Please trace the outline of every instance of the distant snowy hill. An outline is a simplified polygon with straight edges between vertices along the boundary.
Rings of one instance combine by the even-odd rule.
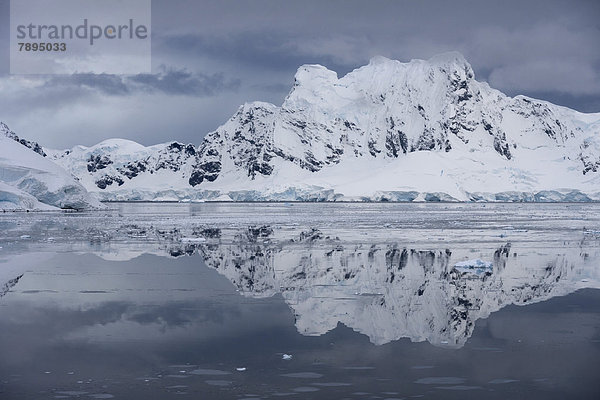
[[[60,208],[80,209],[99,208],[105,207],[67,172],[61,167],[47,158],[39,144],[22,139],[17,136],[4,124],[0,124],[0,210],[48,210]]]
[[[459,53],[446,53],[430,59],[403,63],[379,57],[339,79],[336,73],[318,65],[304,65],[297,70],[294,86],[281,107],[266,103],[254,102],[243,105],[231,119],[206,137],[199,147],[174,142],[147,147],[125,140],[109,140],[88,148],[79,146],[67,151],[46,151],[51,158],[78,177],[86,188],[106,200],[194,200],[209,199],[255,200],[458,201],[478,200],[501,201],[579,201],[600,200],[600,114],[587,114],[522,96],[511,98],[475,79],[472,68]]]
[[[77,146],[65,152],[47,149],[50,158],[79,178],[80,182],[91,192],[98,193],[103,200],[177,200],[186,198],[196,191],[188,182],[194,172],[197,161],[197,148],[192,144],[185,145],[175,142],[146,147],[134,142],[122,139],[110,139],[91,147]]]

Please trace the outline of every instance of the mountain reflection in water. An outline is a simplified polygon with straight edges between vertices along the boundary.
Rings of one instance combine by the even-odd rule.
[[[335,328],[339,322],[367,336],[376,345],[406,337],[414,341],[427,341],[435,345],[462,347],[472,334],[476,321],[509,304],[524,305],[567,294],[581,288],[598,288],[598,266],[600,251],[597,247],[586,248],[586,243],[561,248],[519,247],[508,242],[496,248],[472,249],[463,247],[436,249],[429,247],[411,248],[395,242],[342,241],[333,229],[326,234],[317,229],[305,230],[282,241],[270,226],[244,228],[225,241],[218,229],[199,232],[198,237],[207,238],[205,243],[172,244],[165,249],[172,256],[200,253],[207,266],[214,268],[229,279],[243,295],[258,298],[281,294],[294,313],[298,331],[304,335],[321,335]],[[491,268],[484,270],[454,267],[461,261],[479,258],[490,261]]]

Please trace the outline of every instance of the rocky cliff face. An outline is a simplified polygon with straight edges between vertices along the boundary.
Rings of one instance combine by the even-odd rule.
[[[24,146],[29,148],[43,157],[47,156],[42,147],[39,143],[21,138],[14,132],[4,123],[0,121],[0,134],[21,144]]]
[[[379,57],[339,79],[336,73],[318,65],[305,65],[298,69],[293,87],[281,107],[257,101],[243,105],[232,118],[205,138],[198,148],[176,143],[158,145],[121,156],[105,154],[102,145],[53,154],[55,160],[81,178],[88,188],[108,199],[145,198],[154,189],[161,198],[172,196],[173,200],[210,199],[225,195],[234,200],[512,200],[520,201],[600,199],[600,114],[584,114],[548,103],[520,96],[511,98],[475,79],[472,68],[459,53],[448,53],[429,59],[404,63]],[[162,168],[172,172],[159,174]]]

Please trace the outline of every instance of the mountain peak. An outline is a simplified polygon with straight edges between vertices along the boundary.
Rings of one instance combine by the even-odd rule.
[[[435,67],[441,67],[445,69],[458,69],[467,70],[472,72],[472,67],[462,54],[456,51],[451,51],[435,55],[427,60],[416,59],[412,59],[408,62],[402,62],[388,58],[384,56],[378,55],[371,58],[367,66],[375,66],[390,65],[391,68],[399,65],[404,65],[406,66],[420,64],[426,64]]]
[[[311,85],[316,84],[328,82],[335,82],[338,78],[337,73],[321,65],[317,64],[306,64],[299,67],[295,75],[295,86],[309,84]]]
[[[466,78],[470,79],[474,77],[474,73],[472,67],[462,54],[456,51],[449,51],[451,52],[442,53],[434,56],[430,58],[427,62],[432,65],[438,66],[443,69],[450,73],[456,72],[460,74],[460,75],[465,74]]]
[[[454,64],[465,65],[465,64],[470,66],[468,62],[465,58],[460,52],[456,51],[450,51],[435,55],[427,60],[430,64]]]
[[[379,55],[375,55],[377,56],[372,57],[369,62],[369,65],[380,65],[395,61],[383,56]]]

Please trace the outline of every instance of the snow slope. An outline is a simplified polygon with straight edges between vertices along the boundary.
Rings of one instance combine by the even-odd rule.
[[[281,107],[261,102],[245,103],[231,119],[206,137],[198,148],[176,142],[144,147],[132,142],[115,139],[87,148],[80,146],[64,152],[46,150],[55,161],[80,178],[83,186],[108,200],[194,200],[209,199],[258,200],[317,200],[434,201],[447,200],[530,201],[600,201],[600,114],[586,114],[523,96],[511,98],[475,79],[472,68],[459,53],[447,53],[432,58],[404,63],[380,57],[342,77],[320,65],[303,65],[296,73],[294,86]]]
[[[59,208],[83,209],[92,208],[103,208],[104,206],[81,185],[76,179],[55,163],[16,139],[7,135],[0,134],[0,210],[28,209],[45,210]]]

